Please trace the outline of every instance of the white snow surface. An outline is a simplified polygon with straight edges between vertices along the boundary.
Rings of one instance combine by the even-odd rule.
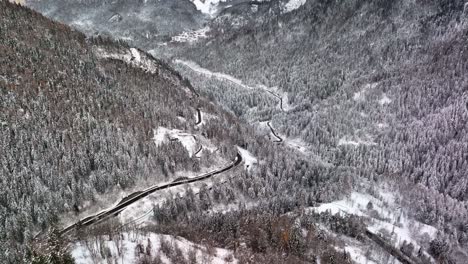
[[[385,94],[383,94],[381,99],[379,100],[379,104],[382,106],[390,104],[393,101]]]
[[[370,260],[365,256],[365,252],[361,251],[363,250],[358,247],[352,246],[346,246],[344,247],[345,251],[349,253],[352,260],[357,263],[361,264],[379,264],[375,262],[371,260]]]
[[[144,69],[152,73],[156,73],[158,66],[154,62],[145,56],[142,56],[140,52],[136,48],[131,48],[127,50],[122,50],[121,52],[111,53],[102,48],[98,47],[95,50],[96,55],[101,58],[109,58],[121,60],[126,62],[131,65]]]
[[[356,147],[360,145],[373,146],[377,145],[376,143],[372,141],[359,139],[353,140],[346,138],[348,137],[344,137],[338,140],[338,146],[350,145]]]
[[[195,5],[197,10],[198,10],[202,13],[206,14],[210,16],[214,16],[217,12],[218,10],[218,6],[219,2],[226,2],[226,0],[191,0],[194,5]]]
[[[125,62],[130,65],[144,70],[153,74],[157,73],[160,66],[154,59],[147,55],[134,48],[120,50],[113,52],[108,52],[105,48],[99,47],[94,47],[93,50],[97,57],[105,59],[108,58],[120,60]],[[183,86],[186,93],[193,94],[188,87]]]
[[[210,27],[205,27],[200,29],[191,31],[186,31],[178,35],[171,38],[171,42],[182,42],[180,43],[187,42],[194,42],[202,38],[207,38],[208,36],[207,34],[211,31]]]
[[[223,2],[227,2],[230,0],[191,0],[191,2],[195,5],[196,9],[200,11],[202,13],[210,16],[213,17],[218,13],[219,9],[219,3]],[[289,3],[286,5],[290,8],[294,8],[297,4],[298,3]],[[304,2],[304,4],[306,0],[292,0],[289,2]],[[261,2],[266,1],[270,1],[268,0],[251,0],[254,1]],[[228,5],[224,8],[232,7]]]
[[[359,91],[354,93],[353,98],[354,101],[360,102],[365,101],[366,97],[366,93],[370,90],[375,89],[373,88],[377,87],[378,83],[371,83],[373,84],[369,84],[365,85],[363,89]]]
[[[240,147],[237,147],[238,150],[242,156],[244,163],[244,167],[248,170],[250,170],[251,169],[253,165],[257,164],[258,162],[257,158],[253,156],[254,155],[247,150]]]
[[[365,98],[365,93],[364,91],[360,91],[355,93],[354,92],[353,99],[353,100],[358,101],[363,101]]]
[[[208,250],[205,246],[191,242],[184,238],[152,233],[129,232],[114,236],[112,240],[103,239],[102,243],[96,240],[84,242],[77,242],[73,244],[71,254],[77,264],[105,264],[109,263],[128,264],[138,263],[139,259],[145,256],[145,253],[139,253],[136,249],[138,245],[142,245],[145,252],[149,244],[151,245],[149,251],[153,257],[159,255],[164,263],[172,263],[168,257],[160,251],[161,245],[161,241],[166,241],[174,247],[179,247],[187,260],[190,251],[195,251],[196,255],[197,263],[212,263],[216,264],[235,263],[239,262],[232,257],[232,261],[228,261],[227,257],[233,253],[229,250],[219,248],[215,248],[211,256]],[[107,251],[107,255],[103,256],[102,251]]]
[[[437,229],[433,227],[408,218],[401,210],[397,203],[395,194],[381,190],[379,199],[371,195],[358,192],[351,193],[350,197],[337,201],[322,204],[316,207],[310,209],[316,212],[323,212],[328,211],[332,214],[352,214],[369,218],[370,222],[368,228],[371,232],[385,234],[383,233],[391,234],[391,240],[396,247],[399,247],[405,240],[419,246],[424,240],[436,238]],[[374,218],[371,212],[378,213],[381,219]],[[366,209],[370,201],[373,206],[372,210]]]
[[[306,3],[306,0],[289,0],[283,7],[283,13],[287,13],[297,9],[299,8]]]
[[[141,57],[140,53],[137,49],[133,48],[130,48],[130,51],[132,56],[132,60],[135,60],[136,63],[140,63],[141,61]]]
[[[178,59],[177,58],[174,62],[174,63],[183,65],[200,74],[206,75],[206,76],[230,82],[243,88],[248,89],[253,89],[255,88],[243,84],[242,80],[240,80],[230,75],[218,72],[213,72],[207,69],[202,67],[196,63],[192,61],[186,61]]]
[[[100,47],[94,47],[93,50],[97,57],[106,59],[107,58],[115,59],[123,61],[130,65],[144,70],[153,74],[157,73],[160,68],[159,63],[149,56],[144,53],[142,53],[137,49],[134,48],[118,50],[119,51],[110,52],[104,48]],[[186,93],[192,94],[189,88],[185,86],[183,86]]]
[[[157,146],[167,142],[167,140],[176,140],[180,142],[187,150],[191,157],[198,149],[198,145],[196,140],[193,134],[187,133],[180,130],[174,129],[170,129],[163,127],[157,127],[159,128],[154,130],[154,141]]]
[[[390,126],[386,123],[378,123],[376,126],[381,129],[387,128]]]

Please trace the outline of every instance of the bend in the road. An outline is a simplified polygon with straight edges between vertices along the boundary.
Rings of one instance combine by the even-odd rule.
[[[240,153],[237,153],[235,160],[225,167],[205,174],[199,176],[178,181],[159,186],[154,186],[149,188],[144,191],[137,192],[126,197],[120,202],[115,206],[107,210],[103,211],[98,214],[89,216],[81,220],[76,223],[65,228],[60,231],[60,234],[65,234],[73,230],[77,230],[83,227],[87,227],[101,222],[111,217],[115,216],[122,211],[132,204],[138,201],[159,190],[167,189],[173,187],[181,185],[188,184],[204,180],[227,171],[237,166],[242,163],[243,159]]]

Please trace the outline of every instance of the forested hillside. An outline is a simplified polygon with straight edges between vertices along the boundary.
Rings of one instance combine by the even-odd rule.
[[[468,10],[463,1],[320,1],[308,0],[304,6],[290,13],[247,24],[235,31],[226,30],[228,25],[218,23],[219,28],[213,30],[214,37],[184,50],[179,57],[197,62],[202,67],[235,76],[252,87],[263,85],[285,94],[291,107],[287,112],[278,111],[275,105],[268,104],[269,94],[264,94],[263,99],[256,99],[252,111],[237,111],[237,106],[250,102],[241,99],[254,91],[249,90],[242,93],[226,94],[217,82],[204,92],[247,119],[254,121],[272,117],[272,123],[284,136],[302,138],[313,152],[334,164],[357,169],[364,178],[379,180],[390,179],[401,183],[402,198],[410,215],[423,222],[436,226],[445,233],[441,239],[455,247],[466,248],[468,206],[467,201],[467,137],[468,99],[467,58]],[[196,87],[203,87],[208,83],[189,70],[185,69]]]
[[[198,104],[204,103],[203,99],[198,100],[185,81],[164,63],[154,60],[156,67],[152,73],[129,65],[121,60],[99,58],[95,51],[96,46],[119,50],[127,47],[102,39],[88,39],[82,34],[62,24],[54,22],[29,9],[1,1],[0,6],[0,125],[1,171],[0,184],[0,259],[13,261],[24,245],[38,232],[58,223],[61,214],[69,211],[80,212],[85,204],[110,191],[129,188],[142,181],[153,183],[164,180],[176,171],[188,168],[197,170],[204,161],[191,158],[181,143],[164,144],[157,147],[153,142],[153,130],[159,126],[191,130],[196,120],[195,115]],[[232,149],[221,148],[223,144],[230,145],[228,140],[212,134],[213,141],[219,143],[221,151],[216,154],[230,158]],[[206,112],[216,108],[207,106]],[[222,129],[213,124],[213,130]]]
[[[344,179],[331,169],[309,161],[300,155],[284,150],[267,140],[256,136],[250,128],[203,98],[198,96],[189,83],[167,65],[136,49],[102,38],[91,39],[65,25],[51,21],[28,9],[1,0],[0,27],[1,68],[0,73],[1,96],[0,107],[2,163],[0,182],[2,191],[0,199],[0,258],[7,263],[21,263],[29,253],[29,245],[36,233],[45,232],[52,226],[61,227],[61,215],[79,214],[105,194],[169,180],[175,172],[191,170],[195,173],[202,167],[211,166],[215,157],[232,160],[236,145],[250,150],[261,162],[253,169],[237,171],[232,179],[216,188],[204,188],[195,195],[187,195],[185,211],[164,209],[174,207],[169,204],[182,199],[176,199],[154,209],[160,228],[171,230],[172,223],[163,219],[178,219],[185,229],[195,230],[218,218],[217,214],[206,218],[199,223],[189,219],[202,217],[208,209],[240,201],[262,202],[261,210],[252,210],[248,215],[263,227],[262,217],[277,218],[301,205],[312,205],[316,199],[329,200],[339,198]],[[204,137],[218,148],[214,151],[203,151],[201,158],[193,158],[180,142],[170,140],[154,145],[155,129],[159,127],[170,128],[196,133]],[[308,260],[311,253],[298,252],[293,246],[281,246],[265,240],[263,247],[294,253],[290,258]],[[201,128],[196,128],[196,110],[199,106],[212,118],[205,120]],[[331,260],[336,253],[330,243],[321,246]],[[303,233],[283,239],[281,243],[289,244],[292,239],[306,241]],[[248,244],[248,253],[254,250],[262,259],[266,251],[257,251],[255,244]],[[145,68],[135,61],[148,59],[153,67]],[[284,225],[291,229],[294,222],[291,218]],[[132,54],[128,61],[123,60],[127,53]],[[221,246],[227,246],[221,241],[214,241]],[[208,229],[204,237],[212,237]],[[278,240],[281,233],[277,233],[273,238]],[[236,237],[244,242],[245,236]]]
[[[244,164],[217,179],[152,197],[151,219],[141,228],[120,228],[126,218],[122,216],[75,235],[70,243],[97,244],[93,261],[108,262],[132,253],[142,263],[197,263],[197,256],[182,254],[178,244],[158,243],[157,256],[148,245],[152,234],[180,236],[207,247],[225,248],[233,251],[233,257],[224,262],[256,263],[465,263],[468,256],[468,74],[468,6],[461,0],[428,1],[384,0],[231,1],[210,18],[200,16],[189,1],[64,1],[47,0],[28,4],[49,16],[86,31],[88,37],[64,25],[50,21],[35,12],[2,1],[0,15],[0,80],[1,96],[0,107],[1,155],[0,238],[0,256],[14,263],[33,234],[60,222],[63,215],[80,217],[104,195],[174,180],[175,175],[196,174],[232,158],[236,151],[243,153]],[[141,233],[148,240],[145,251],[142,243],[124,253],[100,242],[128,236],[129,232]],[[163,135],[162,143],[155,143],[160,131],[176,131],[192,136],[205,144],[199,156],[171,135]],[[174,69],[143,51],[103,37],[90,37],[97,33],[127,40],[171,62]],[[172,20],[181,19],[181,23],[173,26],[161,22]]]

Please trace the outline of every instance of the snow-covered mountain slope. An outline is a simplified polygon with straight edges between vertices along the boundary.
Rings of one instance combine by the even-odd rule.
[[[315,163],[287,148],[283,148],[256,134],[252,127],[194,90],[189,81],[168,65],[139,49],[101,37],[90,38],[70,27],[50,20],[31,10],[0,0],[0,95],[0,143],[2,150],[0,171],[2,195],[0,199],[0,259],[5,263],[20,263],[52,258],[69,262],[72,256],[67,252],[69,240],[94,241],[103,236],[117,238],[134,231],[182,236],[206,247],[229,248],[241,264],[252,258],[257,263],[266,263],[270,259],[280,258],[300,264],[312,257],[297,246],[285,247],[298,241],[306,247],[315,247],[295,225],[286,213],[295,209],[294,200],[305,197],[304,203],[312,204],[319,192],[338,188],[340,178],[327,168]],[[215,178],[203,174],[193,189],[189,182],[175,186],[182,179],[202,173],[217,165],[219,161],[230,161],[218,170]],[[125,221],[134,219],[131,214],[141,211],[150,213],[147,226],[139,227]],[[320,247],[326,249],[326,256],[321,250],[312,254],[323,257],[336,258],[341,256],[330,243]],[[321,197],[327,201],[339,198],[338,194],[330,191]],[[215,209],[224,207],[240,209],[226,215]],[[159,183],[169,182],[166,192],[158,192]],[[102,253],[107,256],[111,247],[102,242]],[[270,228],[272,238],[280,243],[270,241],[264,236]],[[207,148],[196,154],[195,149],[199,143]],[[118,259],[134,256],[126,252],[118,254]],[[284,230],[294,230],[294,235],[283,235]],[[49,226],[57,226],[57,230],[49,230]],[[96,209],[96,214],[85,213]]]
[[[254,167],[225,185],[210,183],[193,195],[188,190],[181,199],[168,200],[154,207],[154,227],[177,232],[182,226],[187,237],[196,230],[221,247],[248,248],[249,262],[256,256],[262,259],[258,263],[272,262],[271,252],[297,257],[289,262],[326,262],[327,254],[320,246],[323,236],[312,231],[322,228],[338,242],[330,247],[334,252],[343,250],[343,264],[350,260],[347,253],[357,262],[396,261],[402,254],[416,263],[446,262],[463,263],[467,256],[466,219],[468,215],[466,169],[467,136],[466,50],[467,14],[465,1],[323,1],[315,0],[229,1],[146,1],[135,3],[123,1],[95,3],[93,11],[82,6],[83,2],[55,2],[49,6],[35,5],[53,17],[82,28],[92,35],[97,31],[128,40],[155,55],[167,58],[193,85],[197,91],[256,129],[245,126],[230,128],[230,118],[214,118],[203,126],[203,137],[224,139],[252,153]],[[187,128],[166,126],[165,133],[176,139],[173,147],[185,158],[194,158],[194,145],[185,136],[194,134]],[[101,53],[101,59],[117,60],[135,67],[151,68],[132,48],[120,53]],[[363,182],[375,187],[391,184],[394,196],[387,200],[382,189],[362,188]],[[245,216],[251,225],[234,224]],[[184,123],[189,116],[177,114],[177,121]],[[180,18],[181,24],[169,25],[164,20],[171,21]],[[272,232],[278,225],[282,233],[277,237]],[[366,236],[367,231],[375,234],[378,242]],[[246,142],[239,131],[252,135]],[[272,225],[264,218],[277,220],[287,218]],[[153,126],[149,129],[160,135],[158,128]],[[370,201],[377,209],[366,208]],[[306,217],[303,208],[312,208]],[[166,172],[175,169],[170,166],[161,170]]]
[[[468,151],[466,141],[467,122],[466,63],[467,46],[463,45],[468,26],[465,1],[433,2],[395,1],[362,1],[328,2],[307,0],[300,8],[261,23],[252,23],[245,15],[234,31],[221,30],[236,21],[226,12],[217,18],[220,28],[212,27],[212,39],[189,47],[178,60],[194,61],[200,68],[230,76],[249,86],[265,85],[286,93],[292,111],[282,112],[266,97],[241,88],[230,94],[232,85],[212,79],[203,80],[194,74],[186,71],[196,88],[202,89],[244,119],[259,125],[270,120],[278,134],[304,141],[310,152],[349,173],[381,181],[396,181],[400,186],[401,203],[409,216],[420,222],[436,227],[439,232],[425,248],[439,258],[461,263],[467,252],[466,228],[460,228],[468,214],[464,153]],[[453,246],[444,248],[444,253],[439,252],[440,246],[449,244]]]

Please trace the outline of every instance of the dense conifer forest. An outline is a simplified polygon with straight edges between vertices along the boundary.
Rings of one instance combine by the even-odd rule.
[[[222,260],[229,263],[465,263],[468,256],[468,30],[468,5],[463,1],[308,0],[286,12],[287,0],[255,1],[227,1],[212,17],[202,16],[189,0],[160,1],[66,1],[44,0],[29,5],[60,22],[56,22],[31,9],[0,0],[0,190],[0,263],[74,263],[77,250],[93,252],[93,261],[111,262],[132,254],[139,263],[212,263],[218,247],[232,252]],[[190,175],[199,175],[232,161],[238,152],[243,163],[210,180],[152,195],[150,217],[141,227],[119,216],[63,236],[58,230],[95,212],[92,205],[113,205],[121,194],[145,189],[156,184],[186,179]],[[197,41],[178,42],[172,37],[201,28],[209,32]],[[198,245],[188,250],[168,238],[149,239],[156,234],[184,238]],[[192,136],[200,154],[190,150],[179,135]],[[122,250],[131,236],[143,236],[129,251]],[[159,131],[178,131],[177,137],[167,132],[158,144]],[[166,19],[179,21],[175,27],[161,22]]]

